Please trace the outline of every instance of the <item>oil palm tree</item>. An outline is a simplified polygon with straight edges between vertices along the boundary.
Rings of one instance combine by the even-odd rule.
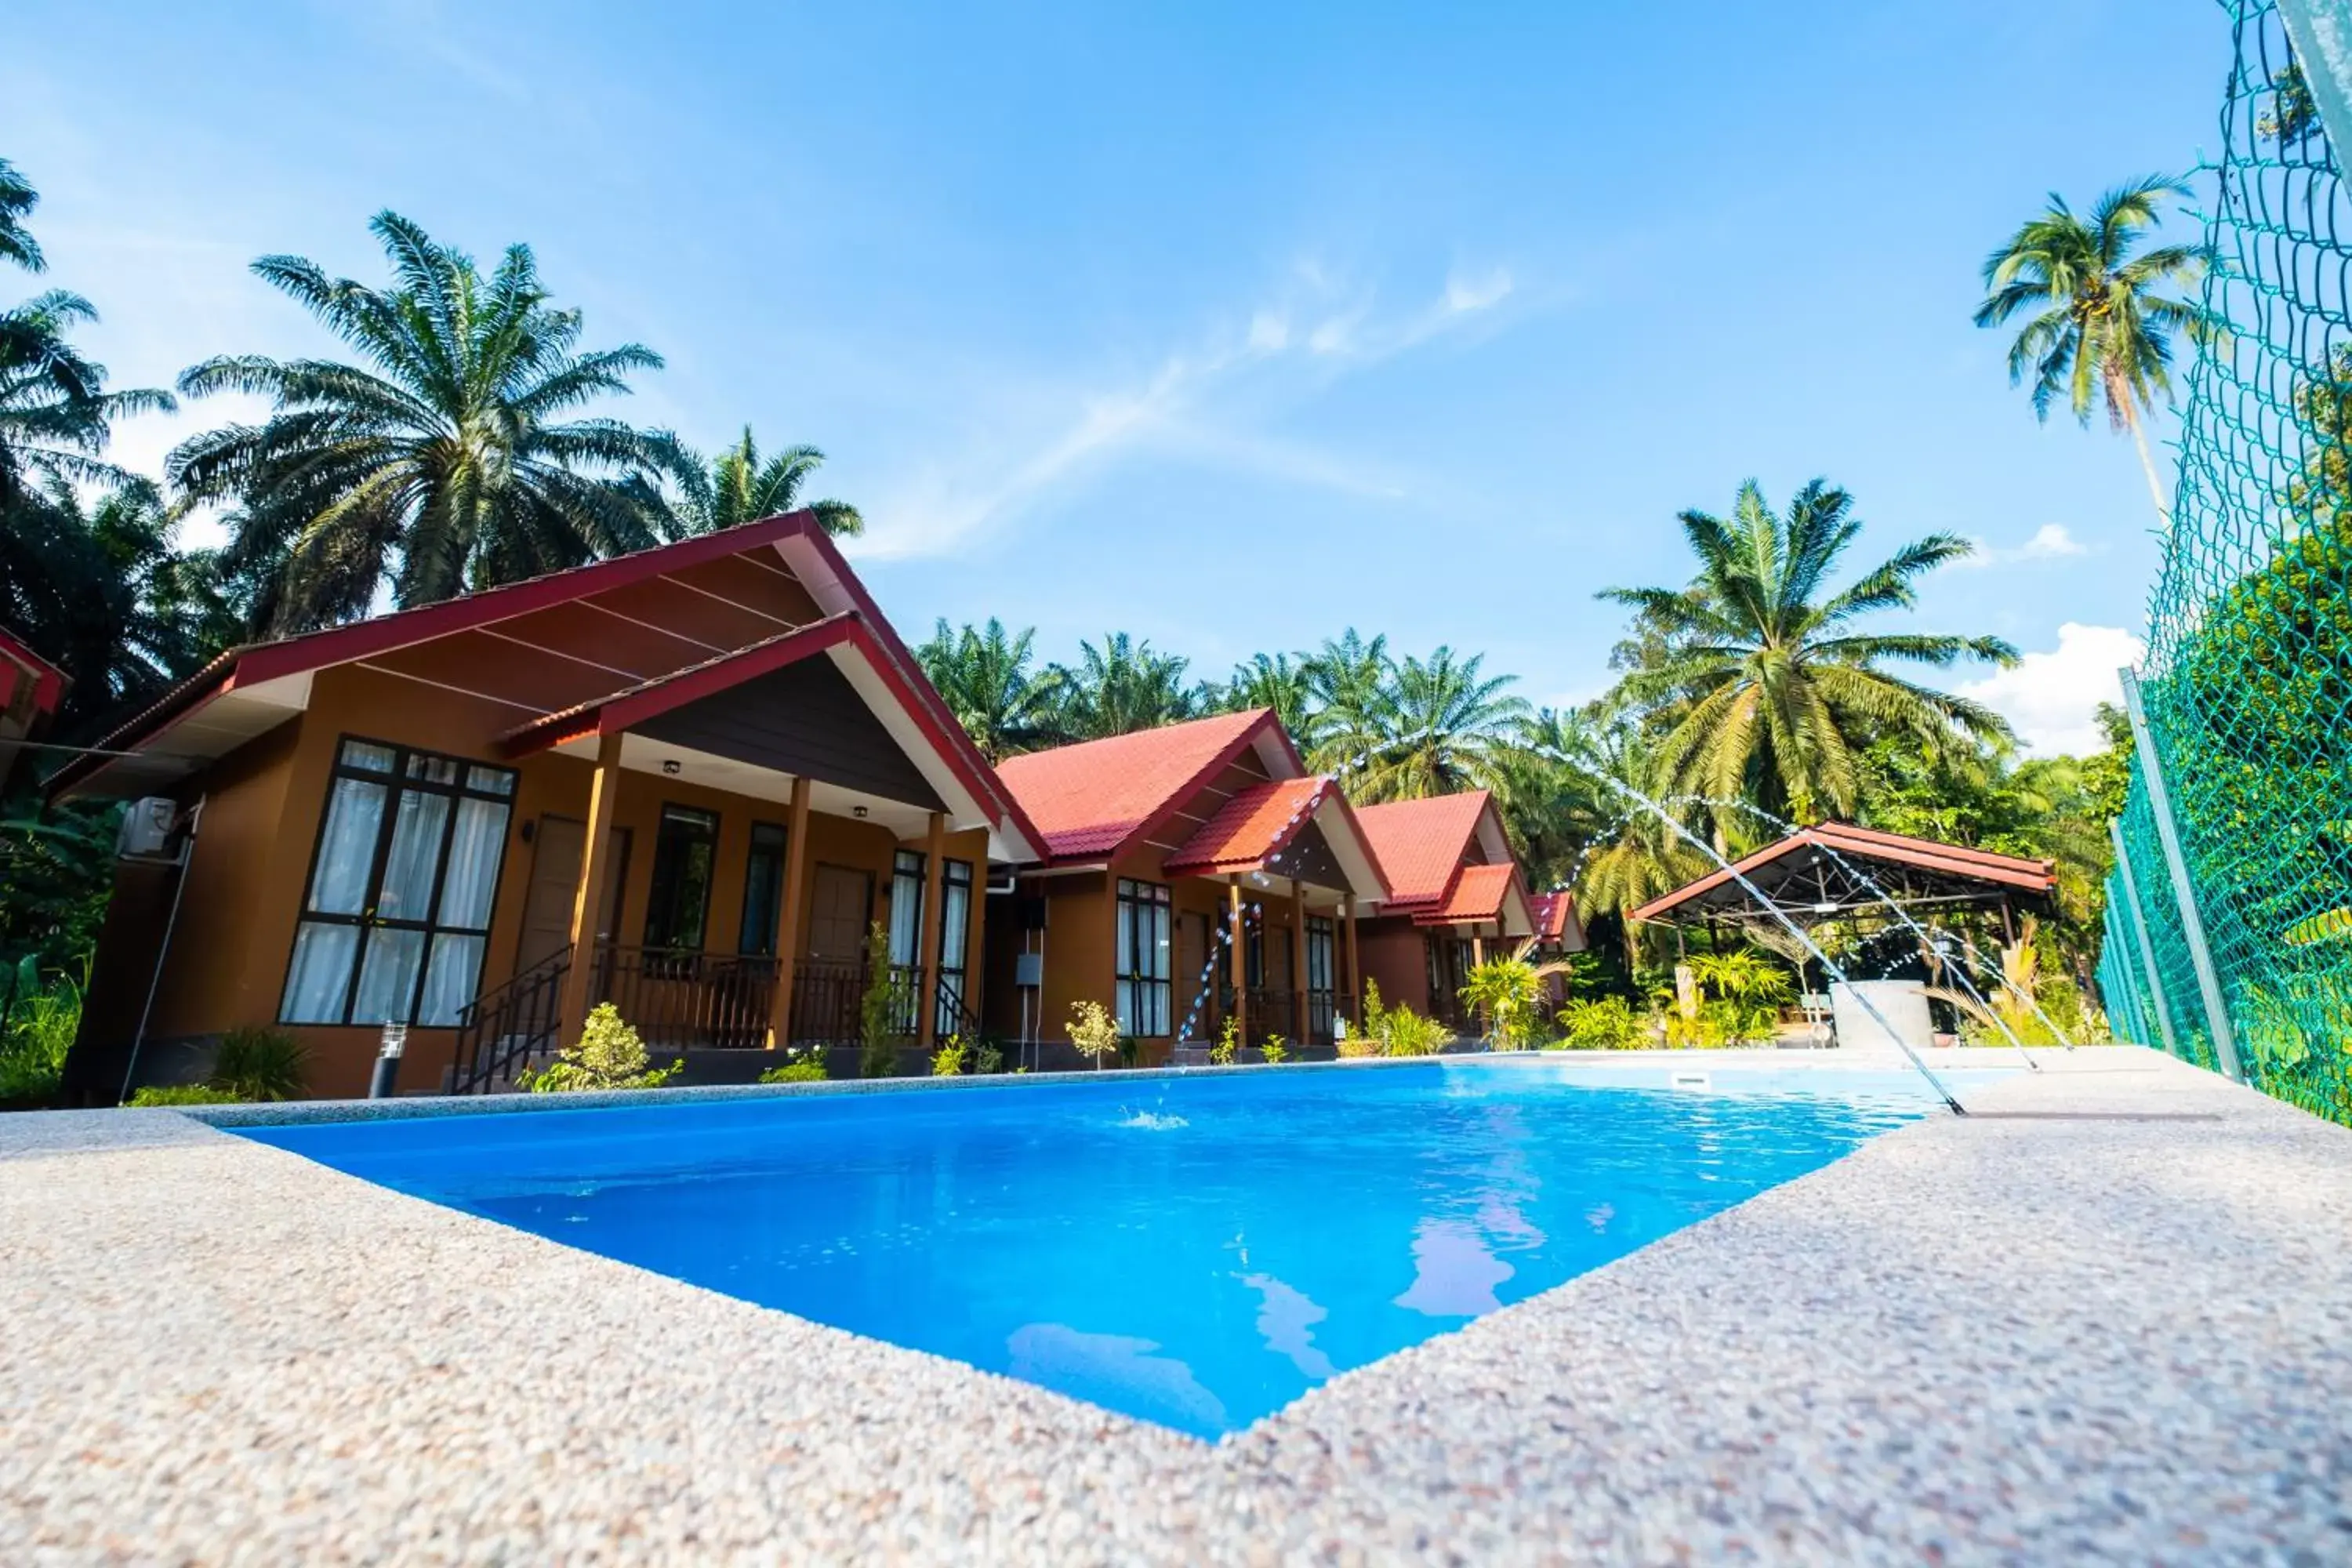
[[[68,339],[71,328],[98,320],[88,300],[64,290],[49,290],[0,314],[0,510],[39,504],[47,488],[57,484],[121,484],[133,476],[101,458],[115,418],[142,412],[172,410],[176,405],[169,394],[153,389],[106,390],[106,368],[84,357]]]
[[[184,372],[179,388],[192,397],[236,391],[270,397],[275,410],[260,426],[231,426],[185,441],[168,457],[167,477],[187,500],[234,503],[230,563],[262,584],[254,613],[269,630],[292,630],[362,616],[384,586],[403,607],[653,544],[674,522],[637,476],[657,473],[681,484],[698,465],[675,438],[606,417],[577,416],[583,404],[628,391],[628,376],[663,363],[640,344],[582,352],[580,314],[551,305],[530,248],[513,245],[486,279],[467,255],[435,242],[414,222],[387,211],[371,222],[394,274],[388,289],[331,278],[305,258],[271,255],[254,263],[256,274],[301,303],[367,363],[222,356]]]
[[[1628,973],[1640,968],[1640,929],[1623,917],[1631,910],[1703,875],[1708,865],[1668,821],[1620,789],[1610,789],[1605,803],[1609,815],[1586,845],[1576,892],[1578,912],[1586,919],[1612,914],[1620,918]],[[1593,763],[1603,775],[1647,795],[1657,790],[1653,754],[1637,724],[1628,721],[1612,725],[1595,737]]]
[[[1074,739],[1102,739],[1198,717],[1211,704],[1202,686],[1184,682],[1190,660],[1153,650],[1148,639],[1138,640],[1124,633],[1107,634],[1100,645],[1081,643],[1081,661],[1076,668],[1051,667],[1064,697],[1066,726]]]
[[[1482,676],[1483,654],[1459,658],[1449,647],[1440,646],[1427,661],[1409,657],[1397,665],[1381,715],[1383,730],[1368,764],[1349,784],[1352,796],[1370,802],[1412,799],[1454,793],[1465,788],[1492,786],[1496,781],[1496,763],[1514,729],[1530,711],[1526,701],[1506,691],[1517,678]]]
[[[1062,682],[1051,672],[1030,669],[1034,628],[1012,637],[995,617],[979,630],[968,625],[953,632],[942,617],[931,638],[913,650],[931,681],[976,746],[992,764],[1018,753],[1056,744],[1067,739],[1062,721]]]
[[[679,498],[670,508],[674,521],[667,531],[677,538],[732,527],[804,507],[815,514],[828,534],[851,537],[864,532],[863,517],[852,504],[835,500],[801,500],[801,490],[824,460],[824,453],[814,446],[798,445],[762,455],[748,425],[738,442],[705,463],[696,463],[679,487]]]
[[[1303,752],[1312,752],[1320,719],[1310,658],[1286,653],[1259,653],[1236,668],[1223,694],[1223,706],[1234,711],[1271,708]]]
[[[1395,669],[1384,635],[1366,639],[1351,626],[1338,638],[1326,638],[1320,647],[1306,658],[1302,667],[1317,717],[1314,744],[1307,755],[1311,765],[1324,772],[1354,776],[1369,764],[1372,753],[1388,733],[1389,691]]]
[[[1728,521],[1694,510],[1679,519],[1700,569],[1688,588],[1607,588],[1599,596],[1633,607],[1664,634],[1647,664],[1625,675],[1615,696],[1659,726],[1654,771],[1664,789],[1727,800],[1747,799],[1784,817],[1852,814],[1857,800],[1860,754],[1874,741],[1892,733],[1935,752],[1961,738],[2007,739],[2005,721],[1980,703],[1890,675],[1882,666],[1896,660],[1942,668],[1969,658],[2013,665],[2017,651],[2000,638],[1857,630],[1856,623],[1874,613],[1913,606],[1919,576],[1971,551],[1968,541],[1945,533],[1916,540],[1840,590],[1831,591],[1830,578],[1862,529],[1848,495],[1817,479],[1799,489],[1783,519],[1773,512],[1754,480],[1742,486]],[[1718,836],[1738,826],[1727,816],[1718,823]]]
[[[0,260],[12,261],[32,273],[45,271],[46,262],[41,248],[24,225],[24,220],[39,200],[37,191],[9,160],[0,158]]]
[[[2060,397],[2084,426],[2102,403],[2112,428],[2131,433],[2158,512],[2168,518],[2168,507],[2146,437],[2142,418],[2159,395],[2171,400],[2172,341],[2176,332],[2197,342],[2209,331],[2209,318],[2200,304],[2163,289],[2192,290],[2204,275],[2210,254],[2201,244],[2140,247],[2147,232],[2158,222],[2162,198],[2189,195],[2184,181],[2154,175],[2105,193],[2085,220],[2053,192],[2047,210],[2024,223],[1983,265],[1986,296],[1973,316],[1979,327],[1999,327],[2025,317],[2007,353],[2012,386],[2032,379],[2033,411],[2043,420]]]
[[[1525,720],[1494,754],[1490,780],[1506,828],[1532,887],[1551,886],[1570,872],[1579,846],[1590,840],[1614,814],[1618,805],[1588,770],[1599,764],[1601,746],[1597,726],[1584,710],[1544,708]]]

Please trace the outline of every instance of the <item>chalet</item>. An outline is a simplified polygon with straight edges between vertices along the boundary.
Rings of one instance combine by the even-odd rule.
[[[314,1093],[362,1093],[387,1024],[405,1027],[401,1088],[496,1088],[525,1060],[576,1036],[590,1007],[611,999],[658,1051],[740,1051],[857,1039],[870,925],[887,930],[893,996],[910,1046],[976,1026],[988,868],[1034,861],[1044,847],[811,514],[798,512],[365,621],[228,651],[54,777],[52,795],[136,797],[170,830],[121,861],[68,1079],[84,1097],[111,1100],[139,1056],[245,1026],[282,1026],[310,1047]]]
[[[1111,1011],[1144,1061],[1167,1061],[1180,1042],[1197,1049],[1219,1038],[1229,1017],[1249,1046],[1277,1035],[1293,1047],[1328,1054],[1339,1018],[1357,1019],[1358,966],[1351,939],[1358,908],[1386,900],[1390,889],[1356,816],[1333,780],[1309,775],[1273,710],[1258,709],[1011,758],[998,768],[1003,784],[1043,840],[1041,862],[1019,871],[1005,917],[993,920],[990,1024],[1052,1060],[1074,1004],[1094,1000]]]
[[[1457,994],[1471,968],[1489,957],[1517,952],[1537,931],[1531,902],[1492,797],[1485,790],[1360,807],[1357,816],[1391,885],[1388,897],[1361,910],[1359,936],[1365,978],[1376,982],[1386,1005],[1403,1004],[1462,1030],[1473,1026]]]

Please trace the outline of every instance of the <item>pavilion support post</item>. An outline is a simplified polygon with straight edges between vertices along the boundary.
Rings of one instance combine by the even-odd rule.
[[[1471,942],[1474,968],[1486,963],[1484,936],[1482,931],[1474,927]]]
[[[571,956],[560,995],[558,1045],[567,1049],[580,1039],[591,1004],[598,946],[607,933],[596,930],[613,868],[611,842],[617,814],[623,734],[618,731],[601,735],[571,930]]]
[[[925,853],[926,864],[921,925],[916,969],[918,988],[918,1029],[919,1044],[927,1054],[936,1046],[939,961],[942,915],[943,868],[947,816],[944,812],[932,812],[929,818]]]
[[[791,1046],[791,1024],[796,965],[805,891],[808,836],[812,784],[809,778],[803,774],[793,779],[788,813],[783,883],[776,938],[776,974],[772,996],[769,1044],[771,1050]]]
[[[1297,1031],[1296,1044],[1303,1047],[1312,1037],[1307,992],[1307,921],[1304,883],[1293,878],[1293,931],[1291,975],[1294,1002],[1294,1026]]]
[[[1230,974],[1234,995],[1233,1017],[1237,1039],[1246,1045],[1248,1035],[1246,986],[1247,972],[1243,893],[1238,878],[1229,879],[1229,910]]]

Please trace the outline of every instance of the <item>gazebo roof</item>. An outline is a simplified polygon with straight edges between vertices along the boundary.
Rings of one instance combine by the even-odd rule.
[[[1884,907],[1865,877],[1907,907],[1997,906],[2007,900],[2039,908],[2055,889],[2054,862],[2009,856],[1832,821],[1805,827],[1736,862],[1733,871],[1717,870],[1630,911],[1632,921],[1675,924],[1771,920],[1774,911],[1760,908],[1738,879],[1743,878],[1770,900],[1779,913],[1801,927],[1870,913]]]

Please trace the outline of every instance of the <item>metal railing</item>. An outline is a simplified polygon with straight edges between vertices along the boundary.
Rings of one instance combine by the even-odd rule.
[[[768,1044],[780,965],[773,956],[708,953],[607,945],[599,952],[596,1001],[612,1003],[652,1050],[681,1052],[691,1049],[757,1049]]]
[[[570,952],[561,950],[459,1009],[449,1093],[472,1094],[508,1084],[535,1054],[553,1049],[560,1023],[561,992],[570,967]]]
[[[859,962],[803,960],[795,964],[791,1011],[791,1038],[794,1045],[856,1046],[862,1041],[861,1008],[867,985],[867,967]]]

